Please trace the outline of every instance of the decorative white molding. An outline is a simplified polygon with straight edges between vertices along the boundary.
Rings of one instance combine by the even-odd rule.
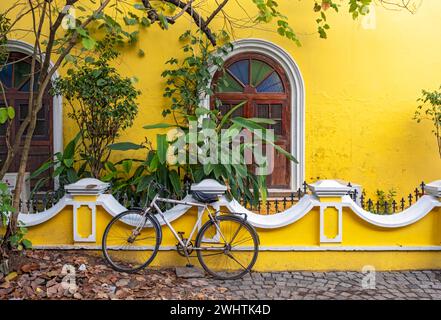
[[[95,202],[80,202],[74,201],[73,206],[73,238],[75,242],[96,242],[96,206]],[[78,231],[78,209],[82,207],[87,206],[91,211],[91,234],[90,234],[86,237],[81,236]]]
[[[425,191],[429,194],[439,198],[441,198],[441,180],[437,180],[427,184],[425,187]]]
[[[287,75],[291,88],[291,154],[298,160],[298,164],[291,163],[291,190],[296,190],[301,187],[305,177],[305,90],[304,81],[300,69],[295,61],[289,53],[279,46],[266,40],[254,38],[242,39],[233,42],[234,50],[222,58],[226,60],[235,55],[246,52],[251,52],[260,53],[269,56],[281,65]],[[210,108],[210,98],[206,97],[204,101],[204,107]],[[212,69],[211,71],[212,75],[218,70]]]
[[[224,185],[213,179],[205,179],[200,182],[195,184],[191,184],[191,190],[196,191],[203,191],[204,193],[217,194],[223,194],[227,191],[227,187]]]
[[[19,214],[18,220],[22,222],[25,227],[30,227],[38,225],[46,222],[54,217],[59,213],[67,206],[72,204],[72,199],[70,195],[66,195],[58,201],[54,206],[42,212],[34,214],[22,213]]]
[[[359,216],[362,219],[369,223],[380,227],[389,228],[398,228],[412,224],[422,219],[436,207],[441,207],[441,202],[436,198],[430,195],[425,195],[416,201],[412,206],[401,212],[389,215],[381,215],[372,213],[363,209],[359,206],[348,196],[343,196],[342,202],[345,206],[351,208],[353,212]]]
[[[97,195],[102,194],[110,187],[110,183],[105,183],[97,179],[93,178],[84,178],[74,183],[63,186],[67,193],[74,195]]]
[[[308,185],[309,189],[318,197],[341,197],[347,195],[350,190],[351,192],[351,188],[335,180],[320,180],[316,182]]]
[[[53,148],[54,154],[63,151],[63,107],[62,96],[54,96],[53,99]],[[33,55],[34,51],[34,47],[30,44],[26,42],[19,40],[8,40],[7,45],[8,50],[11,51],[18,52],[29,55]],[[56,71],[53,75],[51,79],[53,81],[59,77],[59,73]],[[59,184],[57,177],[55,180],[55,187],[58,188]],[[53,63],[50,61],[50,67],[53,67]],[[44,57],[44,53],[42,56]]]
[[[319,232],[320,238],[320,243],[341,243],[342,241],[343,231],[342,227],[343,215],[343,207],[341,203],[330,203],[326,204],[321,202],[320,205],[320,224],[319,228],[320,228]],[[338,212],[338,214],[337,218],[338,220],[337,224],[338,228],[336,236],[334,238],[330,238],[326,236],[325,231],[325,212],[327,208],[335,208]]]
[[[382,215],[374,214],[363,209],[358,205],[348,196],[342,196],[342,203],[330,202],[320,202],[315,196],[309,195],[305,195],[293,206],[282,212],[271,215],[262,215],[252,212],[244,207],[237,200],[230,201],[223,195],[218,202],[211,204],[215,208],[226,207],[229,211],[247,214],[247,218],[250,223],[257,228],[270,229],[280,228],[294,223],[302,218],[315,207],[338,206],[349,208],[358,216],[365,221],[373,225],[386,228],[397,228],[409,225],[418,221],[423,218],[436,207],[441,207],[441,203],[438,198],[431,195],[424,195],[415,203],[409,208],[401,212],[391,215]],[[43,223],[54,217],[68,205],[74,205],[79,203],[72,198],[72,195],[65,195],[55,206],[43,212],[35,214],[19,213],[19,219],[25,226],[30,227]],[[115,216],[120,213],[127,210],[111,194],[100,194],[95,203],[98,206],[102,206],[111,216]],[[186,213],[192,207],[185,205],[177,205],[164,213],[166,217],[169,221],[174,221]],[[189,195],[183,200],[189,202],[198,202]]]

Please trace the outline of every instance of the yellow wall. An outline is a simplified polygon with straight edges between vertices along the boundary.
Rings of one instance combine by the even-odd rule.
[[[260,249],[259,256],[254,270],[264,271],[273,270],[360,270],[367,265],[372,265],[378,270],[423,269],[436,269],[441,268],[441,259],[439,259],[439,251],[433,251],[429,248],[441,245],[441,207],[438,207],[418,221],[408,226],[399,228],[387,228],[377,227],[364,221],[348,208],[343,209],[343,235],[342,242],[333,244],[320,243],[319,234],[319,209],[315,208],[298,221],[282,228],[272,229],[257,229],[260,239]],[[103,233],[112,216],[101,207],[97,207],[96,242],[74,242],[73,237],[73,223],[72,206],[68,206],[53,218],[43,223],[30,228],[26,237],[31,240],[35,247],[69,248],[73,246],[82,247],[89,247],[100,254],[99,250]],[[151,265],[165,267],[187,264],[185,260],[175,250],[161,250]],[[184,231],[188,237],[197,218],[197,211],[192,209],[180,218],[171,223],[176,231]],[[168,227],[163,227],[163,238],[161,247],[174,248],[177,242]],[[409,248],[428,248],[419,250],[397,251],[400,247]],[[196,257],[191,260],[198,266]],[[347,248],[359,248],[353,251]],[[121,224],[122,229],[128,227]],[[82,224],[87,225],[84,219]]]
[[[254,29],[237,30],[236,38],[258,37],[276,43],[289,52],[300,67],[305,82],[306,94],[306,179],[310,181],[319,178],[339,178],[359,183],[372,193],[378,188],[386,190],[393,187],[401,194],[408,193],[423,180],[427,182],[438,179],[441,171],[441,160],[437,153],[436,142],[431,132],[431,123],[417,124],[412,118],[421,89],[437,89],[441,83],[441,1],[425,0],[415,15],[402,11],[392,11],[376,6],[376,30],[366,30],[361,25],[361,20],[353,21],[344,5],[338,14],[328,12],[330,27],[327,40],[319,39],[316,34],[315,15],[312,10],[312,1],[293,1],[281,0],[280,5],[299,35],[302,44],[300,48],[273,32],[274,28],[265,26],[269,31]],[[162,94],[164,84],[160,74],[165,68],[164,62],[171,57],[182,57],[177,37],[191,25],[185,18],[165,33],[156,26],[141,32],[140,41],[135,48],[126,51],[118,62],[118,68],[124,75],[139,77],[138,87],[142,91],[139,114],[133,126],[122,135],[121,140],[142,141],[147,131],[140,129],[144,124],[162,121],[161,111],[165,103]],[[64,142],[69,141],[76,132],[75,124],[64,116]],[[241,17],[240,10],[232,4],[233,15]],[[138,47],[147,55],[143,58],[137,57]],[[220,27],[221,21],[214,21]],[[5,6],[2,0],[1,8]]]

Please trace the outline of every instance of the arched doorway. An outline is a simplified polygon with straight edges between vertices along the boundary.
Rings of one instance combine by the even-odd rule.
[[[227,61],[237,55],[245,53],[258,53],[271,58],[274,61],[282,68],[288,80],[290,95],[289,100],[291,121],[290,138],[290,153],[298,160],[299,164],[290,163],[290,184],[288,190],[279,188],[269,187],[275,192],[296,190],[301,187],[305,179],[305,90],[303,78],[299,67],[290,54],[285,50],[279,46],[271,42],[262,39],[252,38],[238,40],[234,42],[234,50],[222,58]],[[213,97],[205,97],[204,106],[208,109],[213,101]],[[218,70],[214,68],[211,71],[214,79]]]
[[[236,116],[251,118],[255,117],[272,119],[276,123],[265,127],[274,130],[277,145],[288,151],[291,149],[291,125],[290,86],[285,72],[281,66],[268,55],[254,52],[245,52],[234,56],[225,61],[224,70],[216,72],[213,81],[215,93],[212,97],[212,108],[217,100],[221,102],[220,109],[221,113],[225,114],[233,107],[242,101],[246,101],[245,105],[236,111]],[[268,187],[274,189],[289,189],[291,185],[291,169],[290,160],[278,153],[274,154],[274,171],[267,179]]]
[[[12,142],[28,113],[29,107],[31,68],[31,59],[30,55],[24,52],[11,49],[7,64],[0,72],[0,79],[5,90],[6,104],[15,108],[15,117],[12,122],[10,128],[10,135]],[[54,154],[53,131],[53,113],[54,99],[47,88],[43,100],[43,108],[38,112],[36,126],[32,140],[28,163],[26,171],[31,172],[35,171],[41,164],[51,158]],[[5,159],[7,154],[6,139],[6,125],[0,126],[0,160]],[[8,172],[18,172],[20,149],[8,170]],[[37,63],[35,70],[35,78],[34,91],[37,89],[40,65]],[[50,179],[45,187],[49,188],[51,187],[52,182]],[[4,106],[5,102],[3,98],[0,101],[0,106]]]

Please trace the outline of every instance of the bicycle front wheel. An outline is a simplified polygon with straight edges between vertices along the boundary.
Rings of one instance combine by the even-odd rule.
[[[215,221],[209,221],[203,226],[198,234],[196,241],[196,248],[199,261],[202,266],[209,274],[218,279],[229,280],[241,278],[252,269],[257,259],[259,248],[259,243],[258,236],[255,230],[251,225],[241,218],[229,215],[217,217]]]
[[[140,210],[128,210],[114,217],[105,229],[102,242],[102,250],[105,258],[110,265],[117,271],[132,273],[146,267],[155,257],[158,251],[161,240],[161,229],[156,219]]]

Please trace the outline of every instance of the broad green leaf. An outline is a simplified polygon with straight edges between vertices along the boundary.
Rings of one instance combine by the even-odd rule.
[[[146,125],[142,127],[145,129],[161,129],[165,128],[176,127],[176,125],[164,123],[156,123],[158,124]]]
[[[221,121],[218,126],[218,129],[221,129],[230,118],[236,110],[243,106],[244,106],[247,101],[243,101],[229,110],[223,117]]]
[[[73,159],[76,147],[76,145],[81,137],[81,133],[79,132],[68,144],[64,150],[63,157],[63,158],[68,159]]]
[[[7,108],[0,108],[0,124],[4,124],[7,121],[8,117],[8,113],[6,109]]]
[[[143,176],[139,182],[137,186],[137,192],[141,192],[147,189],[153,179],[153,176]]]
[[[169,173],[169,179],[172,185],[175,192],[176,193],[180,193],[181,191],[181,184],[178,173],[174,170],[171,170]]]
[[[62,166],[58,166],[55,170],[52,175],[53,177],[57,177],[61,175],[61,174],[64,170],[65,168]]]
[[[31,249],[32,247],[32,243],[31,241],[27,239],[23,239],[22,241],[22,245],[27,249]]]
[[[66,173],[67,177],[69,183],[73,183],[79,180],[79,178],[75,169],[71,168],[69,168]]]
[[[63,162],[66,167],[71,168],[73,166],[74,160],[75,159],[63,159]]]
[[[247,119],[241,117],[237,117],[237,118],[232,119],[232,122],[240,125],[249,130],[261,139],[267,143],[268,143],[273,146],[275,150],[287,157],[290,160],[296,163],[298,163],[298,162],[293,155],[274,143],[274,141],[272,141],[266,138],[266,129],[254,122]]]
[[[249,118],[247,119],[256,123],[269,124],[276,124],[276,121],[271,119],[261,118]]]
[[[86,48],[88,50],[93,50],[95,48],[96,44],[95,40],[89,37],[83,37],[82,39],[82,43],[85,49]]]
[[[159,158],[157,154],[157,152],[153,157],[149,164],[149,171],[152,172],[156,171],[158,167],[159,163]]]
[[[200,108],[196,108],[195,113],[197,117],[211,113],[212,112],[208,109],[206,108],[202,108],[198,107]]]
[[[53,162],[49,161],[44,163],[36,170],[30,175],[29,179],[33,179],[37,177],[50,168],[53,167]]]
[[[124,170],[127,174],[130,173],[132,166],[133,162],[130,160],[124,160],[122,163],[123,168]]]
[[[130,142],[121,142],[119,143],[115,143],[108,146],[109,149],[112,150],[123,151],[134,150],[138,150],[144,148],[144,146],[139,144],[137,144]]]
[[[166,138],[166,135],[162,134],[158,134],[157,137],[157,150],[158,158],[160,163],[163,164],[166,162],[166,157],[167,153],[168,145]]]
[[[7,113],[10,120],[12,120],[15,116],[15,109],[12,107],[7,107]]]

